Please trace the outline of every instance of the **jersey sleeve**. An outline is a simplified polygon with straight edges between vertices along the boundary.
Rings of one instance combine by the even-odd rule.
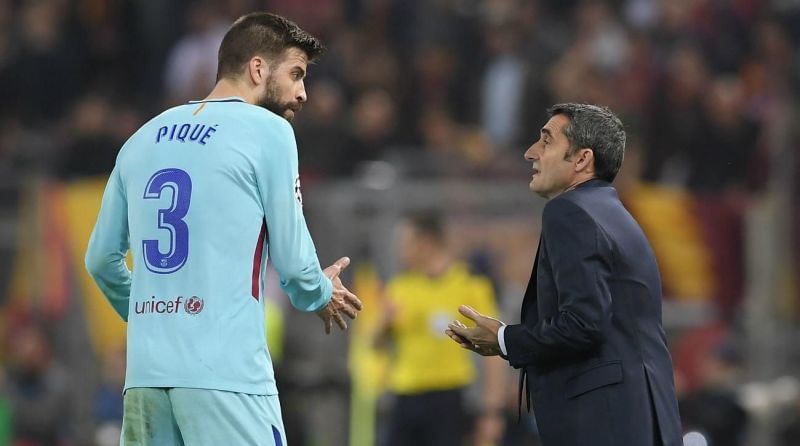
[[[266,142],[265,155],[255,168],[260,195],[267,225],[269,255],[280,278],[280,285],[289,297],[293,306],[302,311],[316,311],[326,306],[333,292],[332,283],[324,274],[320,266],[315,247],[304,218],[299,190],[299,181],[297,147],[291,126],[285,122],[274,126],[274,130]]]
[[[125,257],[129,248],[129,234],[126,196],[117,165],[112,172],[105,189],[100,210],[97,221],[90,238],[85,258],[85,264],[88,271],[116,312],[126,321],[128,316],[131,283],[131,273],[125,262]]]

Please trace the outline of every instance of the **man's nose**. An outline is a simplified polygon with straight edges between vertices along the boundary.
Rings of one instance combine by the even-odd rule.
[[[528,161],[532,161],[538,158],[537,154],[536,153],[536,144],[533,144],[528,148],[524,154],[524,158]]]
[[[307,98],[306,90],[305,89],[304,84],[302,81],[296,96],[296,100],[301,103],[302,103],[306,102]]]

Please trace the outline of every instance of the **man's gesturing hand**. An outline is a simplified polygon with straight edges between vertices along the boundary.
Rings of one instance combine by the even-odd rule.
[[[465,305],[459,306],[459,312],[464,316],[475,322],[476,327],[471,328],[467,327],[459,321],[454,321],[449,324],[445,332],[448,336],[464,348],[471,350],[483,356],[493,356],[501,353],[500,347],[498,341],[498,331],[503,324],[502,322],[496,319],[482,315],[470,307]]]
[[[328,304],[316,313],[323,320],[326,334],[330,334],[333,321],[337,324],[341,330],[347,330],[347,324],[343,316],[346,315],[351,319],[355,319],[358,313],[362,308],[362,304],[357,296],[344,287],[338,275],[349,265],[350,261],[349,257],[342,257],[322,272],[333,282],[333,294]]]

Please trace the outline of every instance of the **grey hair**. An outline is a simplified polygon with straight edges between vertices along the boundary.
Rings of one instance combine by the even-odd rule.
[[[588,148],[593,151],[595,172],[597,177],[609,182],[613,181],[620,169],[624,158],[626,135],[622,122],[609,108],[589,104],[567,103],[553,105],[547,110],[548,116],[564,115],[568,117],[570,122],[562,129],[570,144],[570,148],[566,156],[567,160],[580,148]]]

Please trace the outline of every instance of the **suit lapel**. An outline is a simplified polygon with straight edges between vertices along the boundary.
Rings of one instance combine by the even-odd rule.
[[[531,275],[526,289],[521,309],[521,323],[526,321],[527,310],[529,305],[535,305],[537,297],[537,273],[539,260],[541,253],[543,235],[541,235],[537,249]]]
[[[533,311],[538,312],[537,303],[537,276],[539,260],[541,253],[543,235],[541,235],[537,249],[531,275],[528,283],[521,308],[521,323],[525,323],[528,318],[528,310],[529,306],[533,305]],[[523,366],[520,370],[518,390],[518,423],[521,419],[522,399],[524,394],[528,413],[530,410],[530,389],[526,382],[527,372],[527,368]]]

